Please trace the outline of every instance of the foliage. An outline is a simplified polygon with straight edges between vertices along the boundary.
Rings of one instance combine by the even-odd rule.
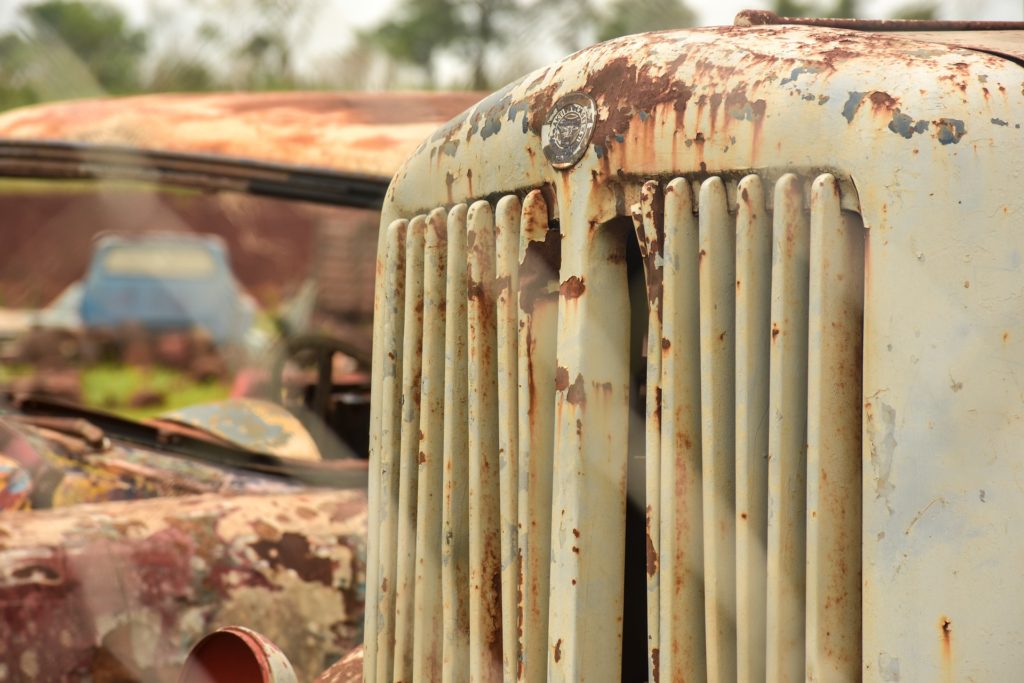
[[[693,10],[678,0],[615,0],[608,12],[598,15],[596,21],[597,40],[602,41],[625,35],[649,31],[690,27],[696,23],[696,16]]]
[[[366,45],[381,50],[395,60],[420,66],[424,70],[428,87],[435,85],[436,57],[438,52],[448,47],[466,32],[467,26],[459,15],[457,0],[418,0],[404,3],[393,18],[386,20],[371,31],[364,32],[361,36]]]
[[[936,19],[937,8],[935,4],[926,2],[924,3],[911,4],[898,9],[893,15],[893,19],[916,20],[932,20]]]
[[[0,110],[32,103],[37,100],[34,91],[24,75],[30,60],[29,52],[25,47],[24,42],[15,34],[0,35]]]

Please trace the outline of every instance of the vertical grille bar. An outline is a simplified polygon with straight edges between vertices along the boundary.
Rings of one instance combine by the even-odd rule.
[[[663,681],[701,680],[706,676],[703,569],[700,394],[700,362],[698,345],[691,341],[698,338],[699,318],[697,253],[698,249],[698,230],[689,183],[678,177],[665,187],[663,297],[663,336],[670,343],[662,346],[662,405],[660,519],[660,612],[659,679]]]
[[[375,501],[379,516],[377,546],[368,546],[371,552],[378,552],[377,571],[371,582],[368,569],[368,584],[377,588],[375,602],[368,602],[366,642],[375,648],[372,653],[374,670],[367,672],[367,680],[376,680],[378,670],[382,678],[390,680],[392,669],[391,649],[394,638],[394,617],[396,575],[399,489],[402,417],[401,413],[402,351],[404,306],[407,221],[400,220],[388,226],[384,244],[384,269],[381,280],[382,294],[378,315],[382,316],[383,346],[378,386],[382,396],[380,412],[378,466],[369,476],[379,482],[378,496]],[[379,668],[377,662],[378,651],[384,655]],[[370,620],[372,614],[377,621]]]
[[[548,229],[548,209],[541,192],[536,190],[529,193],[523,202],[519,244],[518,305],[520,320],[518,331],[518,415],[519,443],[518,509],[521,580],[518,621],[521,629],[519,681],[538,682],[547,680],[549,584],[552,520],[552,465],[554,457],[556,344],[557,333],[558,279],[561,255],[561,235],[556,231]]]
[[[472,521],[468,518],[467,411],[467,314],[466,291],[467,284],[466,243],[467,208],[464,203],[451,208],[447,218],[447,276],[444,313],[445,339],[444,357],[443,450],[441,544],[441,579],[443,627],[443,680],[452,683],[465,680],[470,668],[470,654],[469,583],[470,565],[468,537]]]
[[[629,311],[625,261],[625,235],[615,225],[588,229],[596,212],[594,195],[581,193],[560,206],[560,219],[565,223],[558,319],[558,368],[556,372],[556,446],[553,470],[551,597],[549,612],[549,681],[603,681],[621,666],[627,447],[629,374],[628,370],[629,326],[623,323]]]
[[[768,588],[767,625],[768,640],[767,666],[768,680],[792,681],[804,679],[805,506],[808,304],[809,230],[803,207],[802,185],[795,175],[787,174],[777,182],[774,197],[769,416],[768,554],[767,572]]]
[[[658,567],[660,519],[661,430],[662,312],[662,251],[664,239],[664,208],[661,190],[657,182],[647,181],[642,188],[640,205],[632,214],[643,260],[647,285],[649,310],[647,345],[645,438],[646,542],[648,661],[648,676],[652,681],[659,677],[659,592],[660,576]]]
[[[739,682],[765,681],[766,613],[766,584],[768,440],[768,416],[772,232],[761,181],[757,176],[747,176],[739,182],[736,231],[736,515],[737,635],[737,671]]]
[[[858,219],[841,211],[838,183],[831,175],[821,175],[813,182],[811,199],[808,391],[807,512],[807,677],[814,680],[856,680],[860,675],[861,555],[861,361],[862,357],[864,232]]]
[[[420,417],[424,300],[424,252],[426,220],[423,215],[411,220],[407,229],[404,327],[402,349],[402,417],[399,458],[398,539],[396,549],[395,616],[393,662],[387,661],[392,652],[384,632],[378,644],[378,681],[411,681],[413,672],[413,652],[418,473],[418,455],[420,447]],[[385,674],[393,668],[393,675]]]
[[[518,270],[519,230],[522,207],[520,200],[513,195],[504,197],[496,204],[496,298],[498,414],[497,418],[499,467],[501,542],[502,667],[504,680],[511,681],[516,679],[519,659],[518,633],[520,567],[518,523],[519,488],[518,375]]]
[[[709,681],[730,681],[736,678],[735,621],[736,616],[735,551],[734,331],[735,259],[735,228],[728,213],[725,187],[720,178],[712,178],[702,183],[699,202],[700,347],[702,446],[704,521],[705,613],[707,645],[707,672]]]
[[[376,299],[371,496],[376,544],[368,572],[367,681],[449,680],[595,680],[615,675],[621,663],[630,341],[624,226],[619,220],[587,230],[554,230],[540,190],[523,199],[504,197],[494,209],[484,200],[389,225],[381,236]],[[652,680],[743,680],[853,679],[860,675],[861,392],[865,232],[857,214],[843,211],[838,180],[825,174],[811,184],[807,209],[803,182],[790,173],[774,184],[774,214],[768,212],[762,180],[752,175],[727,188],[720,178],[645,183],[632,213],[648,287],[646,412],[648,675]],[[566,226],[589,224],[594,196],[580,194],[560,207]]]
[[[470,603],[470,678],[474,681],[500,681],[502,676],[501,601],[501,557],[498,449],[498,407],[496,353],[497,332],[495,322],[495,235],[493,211],[486,201],[478,201],[470,207],[467,238],[469,269],[468,297],[469,357],[469,503]]]
[[[442,659],[441,540],[445,347],[446,235],[446,216],[443,209],[435,209],[429,214],[424,251],[424,289],[423,360],[417,505],[414,644],[413,659],[413,681],[440,681]]]

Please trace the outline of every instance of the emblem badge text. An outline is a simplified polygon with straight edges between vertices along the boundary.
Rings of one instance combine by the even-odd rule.
[[[568,169],[575,165],[584,155],[591,139],[596,119],[596,105],[593,99],[585,93],[577,92],[560,97],[549,112],[541,133],[544,154],[555,169]]]

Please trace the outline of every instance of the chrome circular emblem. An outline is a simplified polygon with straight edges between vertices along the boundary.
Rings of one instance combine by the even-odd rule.
[[[549,112],[541,133],[544,154],[555,169],[568,169],[575,165],[583,156],[591,139],[596,119],[596,104],[590,96],[581,92],[574,92],[559,98]]]

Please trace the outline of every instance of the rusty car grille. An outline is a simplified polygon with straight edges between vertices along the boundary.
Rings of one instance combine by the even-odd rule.
[[[645,447],[647,534],[644,557],[625,554],[626,450],[627,401],[629,333],[612,329],[626,307],[624,247],[593,248],[570,256],[571,238],[551,222],[542,192],[473,203],[393,222],[382,237],[378,281],[374,436],[365,674],[371,681],[602,679],[618,673],[624,600],[622,564],[643,562],[647,572],[648,669],[651,679],[747,681],[860,676],[861,374],[865,231],[847,184],[826,173],[808,181],[789,173],[777,179],[770,194],[762,177],[645,182],[632,214],[647,284]],[[596,378],[604,364],[619,367],[607,377]]]

